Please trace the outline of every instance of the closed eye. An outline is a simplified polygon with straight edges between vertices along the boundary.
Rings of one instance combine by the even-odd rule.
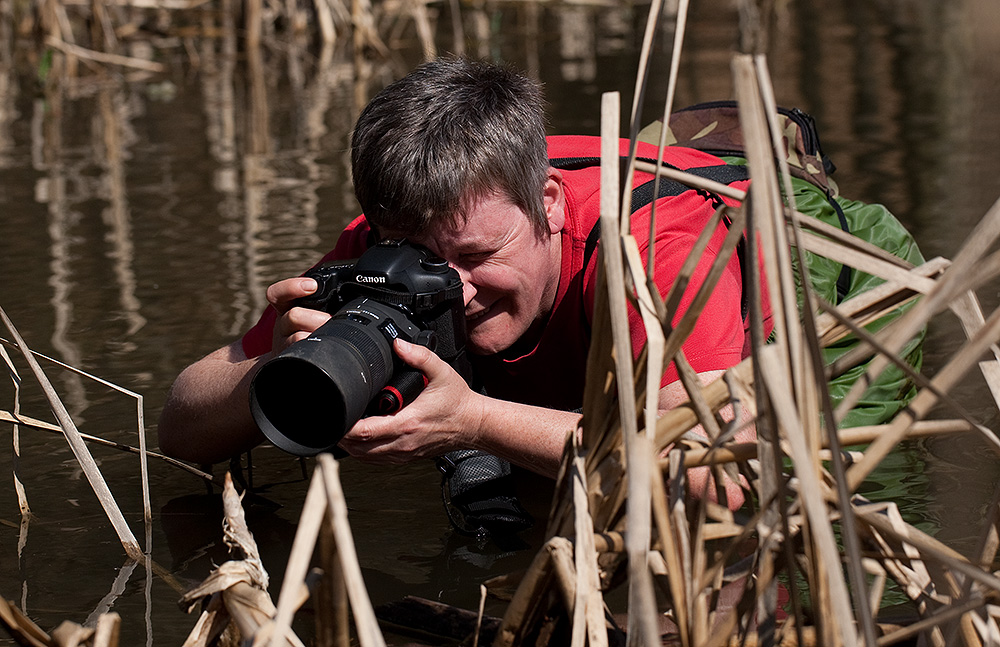
[[[491,257],[497,252],[491,250],[487,251],[469,252],[460,254],[460,259],[465,262],[479,263],[489,259]]]

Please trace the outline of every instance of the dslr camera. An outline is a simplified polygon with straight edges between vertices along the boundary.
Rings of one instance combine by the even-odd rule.
[[[305,339],[295,343],[262,366],[250,384],[251,413],[262,432],[277,447],[294,455],[308,456],[331,450],[362,416],[392,414],[416,397],[426,384],[424,376],[403,363],[391,349],[396,338],[429,347],[471,383],[471,369],[465,353],[466,330],[462,282],[457,272],[429,250],[402,239],[390,239],[373,246],[355,260],[320,264],[304,275],[315,279],[319,287],[314,294],[297,301],[296,305],[331,312],[331,319]]]

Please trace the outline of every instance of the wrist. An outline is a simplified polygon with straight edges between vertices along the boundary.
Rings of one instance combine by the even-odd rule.
[[[490,427],[489,420],[492,399],[480,393],[470,391],[470,397],[467,401],[466,413],[466,420],[460,434],[463,448],[486,449],[489,444]]]

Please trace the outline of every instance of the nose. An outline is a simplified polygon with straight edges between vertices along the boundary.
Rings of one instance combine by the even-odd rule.
[[[463,293],[464,305],[467,307],[473,299],[477,292],[476,288],[472,283],[468,282],[463,282]]]
[[[463,284],[463,293],[464,305],[468,306],[476,294],[477,290],[471,279],[471,274],[467,268],[465,268],[458,264],[449,262],[449,265],[457,271]]]

